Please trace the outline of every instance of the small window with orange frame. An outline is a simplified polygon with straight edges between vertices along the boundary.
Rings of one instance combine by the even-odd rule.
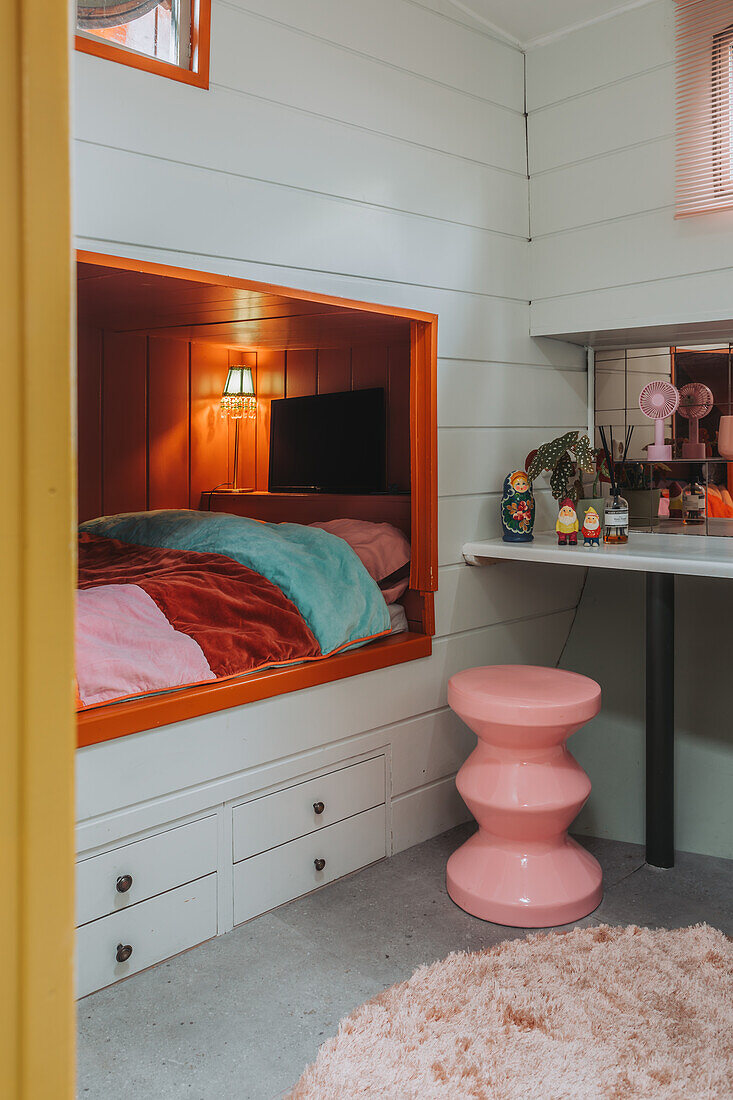
[[[209,74],[210,0],[76,0],[76,48],[82,51],[207,89]]]

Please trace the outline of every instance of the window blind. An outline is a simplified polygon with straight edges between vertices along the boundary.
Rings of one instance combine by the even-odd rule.
[[[676,217],[706,213],[733,207],[733,144],[731,140],[731,113],[733,93],[733,0],[677,0],[675,25],[676,35]]]

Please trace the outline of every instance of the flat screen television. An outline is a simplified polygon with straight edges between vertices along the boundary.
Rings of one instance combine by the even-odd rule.
[[[378,493],[386,490],[386,413],[385,392],[382,387],[360,390],[272,400],[271,405],[269,477],[269,492]]]

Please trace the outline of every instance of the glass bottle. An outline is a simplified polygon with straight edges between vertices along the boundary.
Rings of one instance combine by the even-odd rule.
[[[705,490],[699,482],[694,480],[684,487],[682,495],[682,502],[683,524],[688,525],[699,525],[705,523]]]
[[[607,498],[604,509],[604,544],[620,544],[628,542],[629,520],[629,509],[627,500],[618,493],[614,496]]]

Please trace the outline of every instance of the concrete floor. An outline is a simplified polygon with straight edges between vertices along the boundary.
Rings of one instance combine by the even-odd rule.
[[[283,907],[183,955],[79,1002],[78,1096],[84,1100],[182,1100],[272,1100],[293,1084],[344,1015],[389,985],[408,977],[419,965],[441,958],[455,950],[479,949],[526,933],[473,919],[452,904],[445,891],[444,870],[447,856],[472,830],[465,825]],[[675,869],[662,871],[646,868],[641,847],[609,841],[582,839],[604,868],[605,896],[598,911],[578,924],[601,923],[676,927],[704,921],[733,936],[733,861],[680,853]]]

